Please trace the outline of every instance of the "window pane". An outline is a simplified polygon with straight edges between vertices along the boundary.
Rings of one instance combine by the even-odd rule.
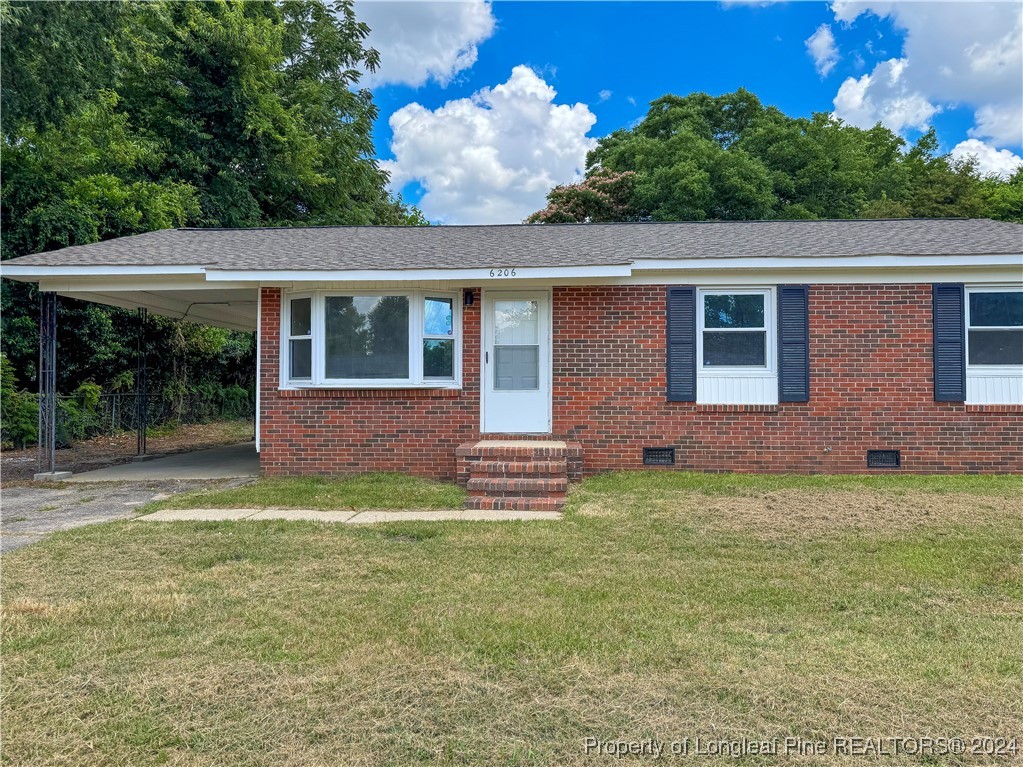
[[[703,337],[703,366],[757,366],[762,367],[766,365],[766,332],[704,332]]]
[[[312,343],[311,339],[290,340],[290,378],[294,380],[311,378],[311,347]]]
[[[328,379],[407,379],[409,375],[409,302],[406,296],[330,296],[325,299],[325,341],[326,347],[325,374]]]
[[[537,301],[521,300],[495,300],[494,305],[495,344],[507,345],[520,344],[538,344],[538,305]]]
[[[290,304],[291,316],[290,321],[291,325],[290,336],[302,336],[311,335],[311,298],[302,298],[291,300]]]
[[[1009,291],[1005,292],[975,292],[969,294],[970,306],[970,327],[989,326],[1018,327],[1023,325],[1023,291]]]
[[[1023,329],[1018,330],[969,330],[969,364],[974,365],[1023,365]]]
[[[704,295],[704,327],[709,328],[765,328],[765,295]]]
[[[424,343],[423,368],[424,377],[454,379],[454,340],[434,340],[426,339]]]
[[[453,335],[453,304],[452,299],[434,298],[425,298],[425,335]]]
[[[494,387],[498,390],[535,390],[539,389],[538,378],[539,362],[537,346],[499,346],[494,348],[495,360],[495,380]]]

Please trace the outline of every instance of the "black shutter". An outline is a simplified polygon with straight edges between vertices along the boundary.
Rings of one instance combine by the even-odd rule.
[[[696,402],[696,291],[694,287],[670,287],[667,291],[667,401]]]
[[[965,335],[964,284],[948,283],[932,285],[933,315],[934,374],[934,400],[941,402],[965,402]]]
[[[778,287],[779,384],[779,402],[809,402],[809,338],[808,287],[804,285],[783,285]]]

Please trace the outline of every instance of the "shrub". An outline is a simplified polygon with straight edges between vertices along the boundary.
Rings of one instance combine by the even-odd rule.
[[[102,419],[99,412],[99,405],[102,388],[93,382],[85,382],[76,389],[72,396],[58,399],[57,440],[58,444],[65,445],[94,436],[102,430]]]
[[[17,390],[17,382],[12,365],[5,355],[0,354],[0,441],[3,445],[23,448],[30,444],[36,443],[38,438],[38,402],[37,395],[30,392]]]
[[[222,396],[221,416],[225,418],[236,419],[245,417],[251,414],[251,404],[249,391],[237,385],[231,385],[223,389]]]

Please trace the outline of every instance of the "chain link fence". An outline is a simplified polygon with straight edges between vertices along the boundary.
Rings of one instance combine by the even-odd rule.
[[[139,424],[138,395],[134,392],[91,395],[79,393],[57,396],[56,432],[58,445],[65,446],[87,439],[138,430]],[[255,403],[252,393],[240,387],[219,388],[214,391],[169,395],[160,391],[146,394],[146,422],[149,429],[172,424],[197,424],[254,417]]]

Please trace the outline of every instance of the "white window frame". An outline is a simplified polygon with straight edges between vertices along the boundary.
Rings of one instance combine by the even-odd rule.
[[[460,389],[462,372],[462,310],[459,291],[396,289],[358,290],[337,289],[325,290],[284,292],[281,316],[280,376],[282,389],[325,388],[365,389],[409,388]],[[325,377],[325,304],[327,298],[338,296],[401,296],[409,299],[409,377],[404,379],[331,379]],[[312,379],[290,379],[290,354],[291,300],[308,297],[312,298]],[[425,378],[423,374],[423,341],[433,339],[454,340],[453,379],[437,378]],[[443,298],[452,300],[453,324],[451,336],[425,335],[425,302],[426,298]]]
[[[1023,365],[1009,364],[994,365],[990,364],[982,365],[970,364],[970,354],[969,343],[971,326],[970,305],[970,296],[975,293],[1018,292],[1023,292],[1023,287],[1017,285],[965,285],[964,315],[965,343],[964,349],[967,389],[973,388],[968,384],[970,379],[990,378],[995,379],[1013,379],[1017,382],[1023,378]],[[966,404],[1016,404],[1006,390],[992,401],[983,401],[975,400],[968,395]],[[978,326],[976,330],[1019,330],[1019,326]],[[992,381],[996,390],[1000,388],[996,382]]]
[[[775,316],[775,291],[774,287],[754,288],[745,287],[727,288],[713,288],[698,289],[697,316],[697,377],[740,377],[777,378],[776,338],[777,332]],[[704,297],[715,295],[762,295],[764,300],[765,366],[704,366],[704,331],[713,332],[748,332],[760,329],[755,328],[705,328],[705,314]]]
[[[313,331],[316,319],[315,314],[315,301],[312,293],[304,292],[291,294],[286,301],[287,313],[287,320],[282,325],[283,348],[287,353],[281,356],[286,367],[282,368],[282,375],[289,380],[293,380],[298,384],[309,385],[315,372],[315,349],[316,343]],[[310,378],[291,379],[291,341],[310,339],[311,359]],[[310,298],[310,335],[291,335],[291,301],[300,299]]]

